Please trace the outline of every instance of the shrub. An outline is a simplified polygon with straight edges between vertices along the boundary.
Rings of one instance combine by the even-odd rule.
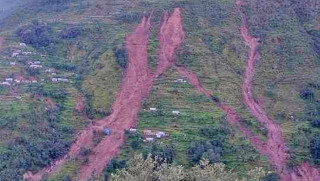
[[[123,68],[126,68],[127,64],[127,56],[126,52],[124,48],[116,48],[113,50],[114,54],[115,60],[118,65]]]
[[[316,120],[312,120],[311,125],[314,127],[320,127],[320,120],[318,119],[314,119]]]
[[[310,152],[313,159],[315,163],[319,164],[320,162],[320,137],[315,137],[317,138],[313,138],[310,142]]]
[[[60,34],[61,37],[66,39],[71,38],[75,38],[81,34],[81,29],[78,27],[68,27],[64,29]]]
[[[37,48],[40,47],[46,47],[50,45],[53,41],[52,37],[51,36],[51,30],[47,25],[46,23],[40,23],[39,21],[35,20],[32,23],[22,27],[18,29],[17,34],[22,40],[25,43]]]

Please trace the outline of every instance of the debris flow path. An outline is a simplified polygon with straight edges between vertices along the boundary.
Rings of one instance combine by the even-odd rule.
[[[29,180],[36,181],[40,180],[45,173],[50,174],[60,169],[64,162],[70,157],[75,158],[79,153],[81,147],[92,148],[92,152],[89,157],[89,162],[81,166],[78,176],[78,180],[87,180],[93,174],[100,175],[106,164],[110,161],[112,157],[116,156],[124,142],[124,130],[127,130],[135,126],[137,122],[137,114],[141,106],[143,99],[147,96],[151,89],[153,80],[160,75],[171,66],[177,50],[181,43],[184,37],[182,29],[182,23],[180,13],[180,9],[176,8],[170,17],[167,11],[164,14],[159,36],[160,48],[159,50],[158,65],[155,73],[151,72],[148,66],[147,51],[148,37],[150,25],[150,17],[144,16],[140,24],[136,27],[134,31],[126,37],[126,47],[128,55],[128,64],[120,90],[117,94],[116,99],[112,107],[112,111],[111,115],[101,120],[96,121],[80,134],[67,155],[63,158],[55,162],[49,167],[42,170],[34,175],[31,172],[25,173],[24,178]],[[107,127],[113,132],[100,142],[97,146],[93,147],[92,142],[93,134],[93,130],[101,130],[105,127]]]

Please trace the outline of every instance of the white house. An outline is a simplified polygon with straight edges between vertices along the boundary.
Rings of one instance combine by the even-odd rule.
[[[12,85],[8,82],[2,82],[1,85],[8,86]]]
[[[166,136],[165,132],[160,131],[156,133],[156,137],[159,138],[165,137]]]
[[[42,68],[42,65],[39,65],[33,64],[28,67],[36,69],[38,68]]]
[[[146,138],[146,141],[149,142],[153,142],[154,140],[154,138],[150,137]]]
[[[178,79],[174,82],[181,83],[186,83],[187,81],[183,79]]]
[[[22,52],[22,54],[27,56],[28,55],[32,55],[32,52]]]
[[[8,82],[13,82],[13,78],[6,78],[5,81]]]
[[[45,72],[48,73],[54,73],[55,71],[55,69],[53,68],[48,68],[50,69],[46,69]]]
[[[13,57],[17,57],[20,53],[16,52],[13,52],[11,56]]]
[[[37,83],[39,81],[35,80],[30,81],[33,83]]]
[[[16,62],[10,62],[11,67],[12,66],[16,65]]]
[[[26,44],[24,43],[20,43],[18,44],[22,47],[26,47]]]
[[[149,108],[150,111],[157,111],[157,108]]]
[[[57,78],[57,81],[62,82],[69,82],[69,80],[64,78]]]
[[[137,129],[135,129],[132,128],[128,130],[130,131],[128,132],[132,133],[136,133],[137,131]]]
[[[52,82],[58,82],[58,78],[52,78],[52,80],[51,78]]]
[[[174,110],[176,111],[172,111],[173,114],[180,115],[180,111]]]

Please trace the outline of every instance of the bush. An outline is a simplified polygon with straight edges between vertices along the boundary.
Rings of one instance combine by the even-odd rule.
[[[311,125],[314,127],[320,127],[320,120],[318,119],[314,119],[316,120],[312,120]]]
[[[300,97],[305,100],[310,100],[311,102],[314,98],[314,94],[312,90],[308,88],[305,88],[301,90],[300,93]]]
[[[310,152],[313,159],[315,163],[319,164],[320,162],[320,137],[315,137],[317,138],[313,138],[310,142]]]
[[[212,141],[200,142],[202,141],[194,143],[193,146],[190,147],[187,153],[188,155],[189,162],[192,164],[197,164],[203,157],[207,157],[211,163],[216,163],[221,161],[221,156],[223,153],[223,148],[224,146],[222,142],[218,140],[210,140]]]
[[[280,179],[278,175],[274,173],[271,173],[267,175],[261,180],[264,181],[279,181]]]
[[[81,34],[81,28],[77,27],[68,27],[64,29],[60,34],[61,37],[66,39],[71,38],[75,38]]]
[[[127,56],[126,52],[124,48],[116,48],[113,50],[114,54],[115,60],[118,65],[120,65],[120,67],[125,68],[126,68],[127,64]]]
[[[34,20],[31,24],[24,26],[18,29],[17,34],[22,40],[25,43],[37,48],[40,47],[46,47],[50,45],[53,41],[53,40],[51,36],[51,30],[47,25],[46,23],[41,23],[36,20]]]

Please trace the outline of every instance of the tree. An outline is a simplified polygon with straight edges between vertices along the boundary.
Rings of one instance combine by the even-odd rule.
[[[315,137],[317,138],[313,138],[310,143],[310,152],[312,157],[316,163],[319,163],[320,157],[320,137]]]
[[[157,160],[159,157],[152,158],[151,154],[144,160],[142,154],[133,156],[129,161],[128,168],[119,170],[116,174],[111,174],[111,181],[201,181],[208,180],[231,181],[236,181],[241,180],[237,177],[237,173],[227,170],[224,164],[209,164],[209,161],[204,160],[198,165],[189,169],[186,169],[181,166],[176,166],[168,164],[163,161],[161,165]],[[252,170],[247,173],[247,180],[257,181],[261,178],[265,176],[265,171],[261,168],[257,168]]]

